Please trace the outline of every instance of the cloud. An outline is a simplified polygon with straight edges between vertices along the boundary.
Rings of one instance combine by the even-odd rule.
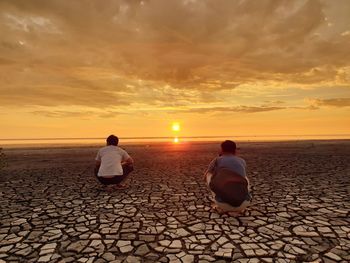
[[[249,114],[274,111],[283,110],[315,110],[319,109],[319,105],[311,100],[312,104],[304,106],[287,106],[284,101],[265,101],[265,103],[259,106],[245,105],[229,106],[231,105],[223,106],[215,106],[211,104],[208,104],[204,107],[200,107],[186,103],[182,105],[175,105],[165,101],[165,102],[157,104],[158,107],[152,108],[147,107],[147,104],[141,105],[141,104],[133,108],[123,107],[118,110],[109,110],[93,109],[89,111],[83,110],[64,110],[50,109],[50,107],[40,110],[35,110],[28,112],[32,114],[50,118],[73,118],[90,119],[98,117],[99,118],[113,118],[121,115],[140,116],[149,116],[156,113],[181,114],[181,113],[190,114],[203,114],[238,113]]]
[[[180,109],[172,111],[167,111],[170,113],[197,113],[201,114],[214,113],[228,113],[232,112],[251,113],[255,113],[271,111],[286,109],[286,107],[282,107],[264,106],[247,106],[239,105],[241,106],[231,107],[204,107],[200,108]]]
[[[97,116],[101,118],[112,118],[122,115],[126,115],[133,114],[133,112],[123,111],[124,112],[120,111],[105,111],[107,112],[99,113]]]
[[[0,103],[2,107],[33,106],[68,106],[73,105],[86,106],[100,108],[104,108],[112,106],[124,105],[129,105],[130,102],[126,101],[123,96],[117,93],[100,90],[98,88],[94,90],[87,88],[80,84],[76,84],[75,86],[67,85],[55,85],[47,86],[43,85],[22,87],[10,87],[2,88],[2,94],[0,97]]]
[[[271,83],[275,86],[299,85],[305,87],[340,85],[349,85],[350,61],[349,43],[350,1],[311,0],[283,1],[234,1],[228,0],[208,1],[157,0],[153,1],[93,0],[80,1],[40,0],[1,0],[0,5],[0,29],[2,37],[0,44],[0,76],[2,80],[0,103],[3,107],[39,105],[52,107],[74,105],[102,108],[121,105],[145,104],[156,107],[167,105],[176,107],[207,102],[212,103],[226,98],[230,91],[242,86],[257,86]]]
[[[78,111],[56,110],[52,110],[48,109],[46,110],[38,110],[30,111],[29,113],[43,117],[52,118],[73,118],[88,119],[92,119],[97,117],[102,118],[112,118],[120,115],[129,114],[128,112],[114,111],[109,110],[107,111]]]
[[[316,105],[300,106],[273,106],[273,104],[282,104],[285,102],[277,101],[279,102],[274,102],[269,105],[251,106],[246,105],[232,106],[209,107],[191,108],[183,109],[179,109],[167,112],[171,114],[184,113],[194,113],[203,114],[214,113],[212,114],[219,113],[247,113],[251,114],[256,113],[266,112],[282,110],[315,110],[319,109]]]
[[[270,101],[272,100],[268,100],[263,102],[267,103],[265,104],[276,105],[280,105],[285,103],[285,102],[280,100],[276,100]]]
[[[37,111],[32,111],[29,113],[36,115],[52,118],[72,118],[70,117],[76,118],[74,117],[85,118],[90,116],[94,113],[93,112],[87,111],[71,111],[53,110],[35,110]]]
[[[324,106],[341,107],[349,107],[350,105],[350,98],[334,98],[330,99],[317,99],[313,100],[314,103],[319,106]]]

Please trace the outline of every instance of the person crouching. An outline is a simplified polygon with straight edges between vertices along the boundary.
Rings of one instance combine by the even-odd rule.
[[[211,162],[205,174],[205,178],[208,186],[212,193],[214,201],[213,208],[217,210],[220,213],[228,213],[232,215],[237,215],[244,212],[244,211],[250,203],[251,199],[249,180],[246,175],[246,162],[241,158],[236,155],[236,143],[227,139],[221,145],[221,154]]]
[[[96,176],[100,183],[104,185],[114,185],[118,189],[125,189],[127,186],[123,183],[127,177],[133,170],[133,160],[126,151],[117,146],[119,141],[118,137],[114,135],[111,135],[106,139],[107,145],[99,150],[95,159],[96,161],[95,169],[94,171]]]

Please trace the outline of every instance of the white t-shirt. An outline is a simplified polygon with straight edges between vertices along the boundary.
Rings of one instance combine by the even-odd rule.
[[[106,177],[116,175],[123,175],[123,170],[121,164],[121,162],[126,160],[126,159],[130,158],[129,154],[124,150],[117,146],[111,145],[109,145],[104,147],[99,150],[95,159],[97,161],[101,161],[101,164],[98,172],[98,176],[101,177]]]

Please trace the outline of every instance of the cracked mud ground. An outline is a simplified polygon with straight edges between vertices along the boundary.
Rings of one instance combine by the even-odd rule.
[[[93,162],[97,147],[42,149],[9,149],[5,151],[9,165],[0,174],[0,262],[233,262],[350,262],[350,256],[350,142],[252,143],[240,143],[242,157],[247,160],[248,174],[253,186],[253,204],[244,215],[237,218],[219,215],[211,210],[209,195],[202,178],[203,172],[218,150],[218,144],[198,144],[131,146],[125,147],[135,160],[136,165],[129,189],[107,192],[92,176]]]

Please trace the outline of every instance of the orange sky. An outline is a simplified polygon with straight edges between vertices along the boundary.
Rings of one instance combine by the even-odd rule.
[[[72,1],[50,0],[45,1],[1,0],[0,5],[0,138],[75,137],[104,137],[112,132],[122,137],[141,136],[172,136],[171,123],[176,120],[182,125],[180,136],[223,135],[237,135],[350,134],[350,1],[345,0],[255,1],[208,0],[106,1]]]

